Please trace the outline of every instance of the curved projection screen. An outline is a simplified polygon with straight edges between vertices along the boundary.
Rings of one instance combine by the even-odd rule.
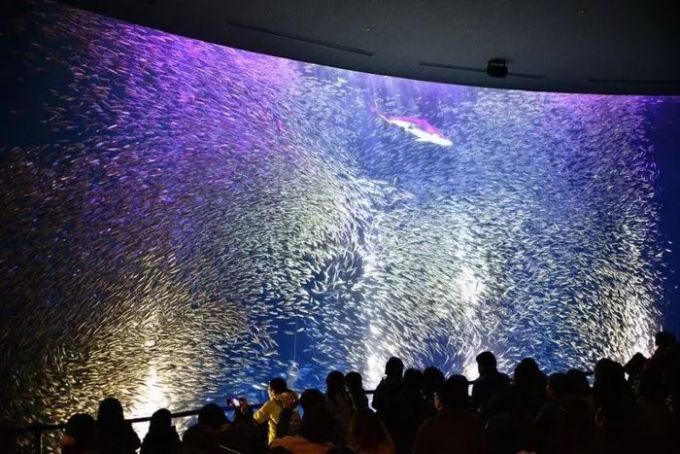
[[[118,395],[132,416],[146,415],[163,405],[177,411],[223,395],[242,393],[260,401],[265,381],[280,373],[297,389],[320,385],[330,368],[361,371],[368,389],[377,384],[388,356],[399,355],[409,367],[434,365],[475,378],[474,356],[484,349],[495,352],[504,371],[525,356],[534,356],[547,372],[570,367],[588,368],[603,355],[622,361],[638,351],[650,353],[650,337],[664,322],[663,290],[669,244],[661,229],[658,174],[648,129],[657,108],[680,104],[678,98],[614,97],[518,92],[424,83],[346,71],[258,55],[174,36],[52,4],[37,3],[31,13],[12,21],[4,37],[3,51],[11,56],[1,75],[11,88],[0,157],[1,251],[0,353],[3,418],[59,422],[76,410],[92,412],[103,395]]]

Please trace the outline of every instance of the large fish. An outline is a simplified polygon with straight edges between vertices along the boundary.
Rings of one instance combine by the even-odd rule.
[[[407,117],[390,116],[383,113],[376,102],[372,110],[382,119],[387,123],[392,124],[401,128],[405,131],[415,136],[418,142],[427,142],[446,147],[452,146],[452,142],[426,120],[417,118]]]

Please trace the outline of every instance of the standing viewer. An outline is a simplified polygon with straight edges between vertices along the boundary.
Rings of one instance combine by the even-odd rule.
[[[404,364],[399,358],[391,357],[386,364],[384,377],[374,392],[372,405],[388,431],[392,439],[395,439],[398,434],[401,417],[402,406],[401,401],[401,395],[403,387],[403,376]]]
[[[497,370],[497,362],[493,352],[486,351],[479,354],[476,358],[478,366],[479,377],[474,382],[472,393],[472,403],[474,410],[481,413],[488,402],[500,389],[505,389],[510,383],[510,378]]]
[[[275,377],[269,382],[268,392],[269,400],[259,409],[254,413],[253,418],[257,424],[261,424],[268,423],[268,444],[272,443],[276,437],[277,429],[281,413],[285,407],[285,403],[293,392],[288,389],[285,379],[279,377]],[[296,410],[292,411],[296,414]]]
[[[420,428],[417,435],[413,454],[481,454],[483,450],[483,426],[480,418],[470,410],[467,379],[460,375],[453,375],[438,387],[435,396],[436,415],[426,420]]]
[[[100,402],[96,424],[97,428],[96,442],[99,454],[134,454],[141,445],[139,438],[133,429],[131,424],[124,419],[122,404],[116,398],[110,397]]]

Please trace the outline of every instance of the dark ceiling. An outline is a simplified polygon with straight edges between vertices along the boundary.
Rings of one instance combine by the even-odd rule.
[[[417,79],[482,86],[569,92],[657,94],[680,94],[680,2],[676,0],[615,0],[605,1],[583,0],[454,0],[72,0],[63,0],[68,4],[173,33],[244,49],[332,66]],[[485,73],[487,61],[493,58],[507,59],[509,71],[507,78],[492,78]]]

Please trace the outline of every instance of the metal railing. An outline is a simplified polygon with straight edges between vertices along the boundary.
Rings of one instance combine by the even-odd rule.
[[[12,430],[17,435],[29,433],[34,433],[35,445],[34,452],[37,454],[42,454],[43,450],[43,433],[48,432],[62,430],[66,427],[66,423],[57,423],[53,424],[35,424]],[[190,417],[198,415],[201,408],[171,413],[171,419]],[[134,424],[149,422],[153,416],[143,416],[134,418],[126,419],[126,422]],[[222,406],[224,413],[236,410],[232,407]],[[259,408],[262,404],[258,403],[249,405],[250,408],[255,409]],[[375,390],[365,390],[366,395],[372,395]]]
[[[58,423],[54,424],[36,424],[27,426],[22,428],[14,429],[14,433],[17,435],[28,433],[33,433],[35,438],[35,447],[34,452],[37,454],[42,454],[43,448],[43,433],[48,432],[62,430],[66,427],[66,423]],[[171,419],[189,417],[198,415],[201,409],[191,409],[193,410],[188,410],[171,413]],[[152,416],[143,416],[134,418],[126,419],[126,422],[133,424],[148,422],[151,420]],[[235,408],[227,407],[221,407],[224,412],[233,411]],[[256,404],[250,405],[250,408],[257,409],[263,404]]]

